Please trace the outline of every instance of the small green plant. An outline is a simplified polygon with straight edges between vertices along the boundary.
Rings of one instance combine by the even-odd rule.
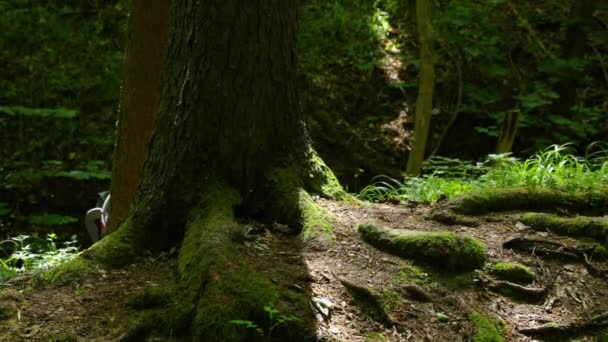
[[[264,310],[268,315],[269,325],[266,331],[256,323],[252,321],[248,320],[233,320],[229,321],[229,323],[245,327],[245,328],[254,330],[262,337],[266,336],[266,341],[271,341],[271,337],[273,332],[275,328],[279,326],[287,323],[291,321],[300,321],[300,318],[292,315],[284,315],[271,303],[264,306]]]
[[[77,255],[78,251],[76,236],[73,236],[70,241],[64,243],[60,249],[57,245],[57,235],[50,233],[44,238],[34,237],[27,235],[21,235],[0,242],[0,250],[6,257],[0,259],[0,284],[3,284],[11,278],[21,273],[37,273],[54,267],[69,261]]]

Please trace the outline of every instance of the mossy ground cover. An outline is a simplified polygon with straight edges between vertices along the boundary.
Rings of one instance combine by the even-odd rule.
[[[505,340],[504,335],[505,323],[501,321],[483,314],[477,312],[473,312],[468,316],[469,320],[473,322],[475,328],[475,332],[472,338],[472,342],[504,342]]]

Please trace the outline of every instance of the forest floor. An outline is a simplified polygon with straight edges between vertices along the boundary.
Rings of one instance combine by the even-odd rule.
[[[355,206],[319,199],[318,203],[333,215],[336,225],[335,229],[336,243],[326,250],[304,248],[297,237],[277,233],[277,229],[251,222],[255,237],[242,244],[243,253],[253,261],[260,273],[270,268],[283,270],[278,278],[274,272],[272,282],[307,293],[318,303],[325,303],[317,314],[317,335],[323,341],[502,341],[491,336],[480,339],[480,327],[485,323],[471,318],[478,313],[489,318],[486,330],[497,328],[505,341],[527,341],[544,340],[523,335],[520,330],[549,324],[555,327],[581,322],[595,315],[608,312],[608,282],[591,274],[583,262],[540,258],[536,256],[503,248],[503,242],[518,236],[558,242],[567,246],[578,244],[574,239],[528,229],[514,219],[513,213],[493,214],[479,217],[482,224],[474,228],[457,225],[448,226],[426,219],[433,205],[395,204],[374,204]],[[129,306],[130,298],[150,287],[161,287],[173,284],[177,280],[175,255],[168,255],[143,257],[135,263],[118,269],[97,269],[80,282],[59,286],[32,287],[33,279],[25,277],[16,279],[0,290],[0,308],[11,305],[18,312],[14,317],[0,322],[0,341],[103,341],[121,337],[108,333],[134,312]],[[421,231],[450,231],[475,237],[485,243],[488,248],[489,262],[518,262],[545,276],[526,286],[533,288],[545,287],[546,291],[535,301],[524,300],[502,295],[474,281],[475,273],[448,275],[383,252],[363,242],[355,226],[370,219],[392,228]],[[578,335],[557,334],[544,338],[550,341],[604,341],[592,325],[579,326]],[[598,267],[606,269],[608,264],[594,263]],[[167,338],[149,338],[160,341]]]

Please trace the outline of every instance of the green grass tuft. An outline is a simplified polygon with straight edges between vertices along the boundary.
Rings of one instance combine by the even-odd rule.
[[[489,155],[485,161],[477,163],[437,157],[428,161],[425,167],[427,174],[416,177],[407,177],[402,181],[385,176],[379,176],[374,179],[372,184],[366,187],[356,197],[360,199],[374,202],[397,201],[435,202],[443,198],[452,198],[474,190],[504,188],[539,188],[552,189],[569,192],[596,190],[599,184],[608,184],[608,147],[599,143],[594,143],[589,146],[584,157],[576,156],[576,151],[570,144],[553,145],[525,160],[520,160],[507,154]]]

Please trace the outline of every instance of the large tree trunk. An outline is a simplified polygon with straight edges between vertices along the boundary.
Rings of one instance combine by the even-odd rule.
[[[132,0],[128,28],[128,48],[126,52],[125,62],[124,79],[121,91],[117,133],[111,185],[112,207],[108,231],[113,231],[121,224],[126,217],[130,206],[139,184],[139,179],[148,151],[149,142],[154,126],[154,120],[159,104],[162,66],[167,39],[169,23],[170,0]]]
[[[324,247],[333,241],[331,220],[310,197],[308,190],[334,199],[345,195],[333,174],[311,148],[298,101],[295,76],[296,0],[243,1],[231,0],[214,0],[204,2],[174,1],[171,8],[169,36],[162,79],[160,102],[154,133],[137,192],[127,218],[117,231],[93,246],[85,255],[107,264],[123,264],[145,250],[160,250],[181,244],[178,265],[184,287],[183,298],[192,308],[192,333],[196,340],[240,340],[248,338],[242,329],[230,324],[229,320],[261,318],[265,304],[292,300],[286,308],[292,308],[308,323],[312,322],[306,299],[290,290],[276,285],[249,263],[233,240],[234,233],[243,229],[236,220],[240,215],[285,223],[301,229],[301,237],[309,246]],[[285,335],[291,339],[306,339],[308,334]]]
[[[417,25],[419,37],[420,51],[420,72],[414,131],[413,142],[408,160],[406,172],[411,175],[416,175],[420,173],[425,154],[432,112],[434,80],[434,65],[432,57],[432,27],[430,1],[426,0],[416,0]]]

